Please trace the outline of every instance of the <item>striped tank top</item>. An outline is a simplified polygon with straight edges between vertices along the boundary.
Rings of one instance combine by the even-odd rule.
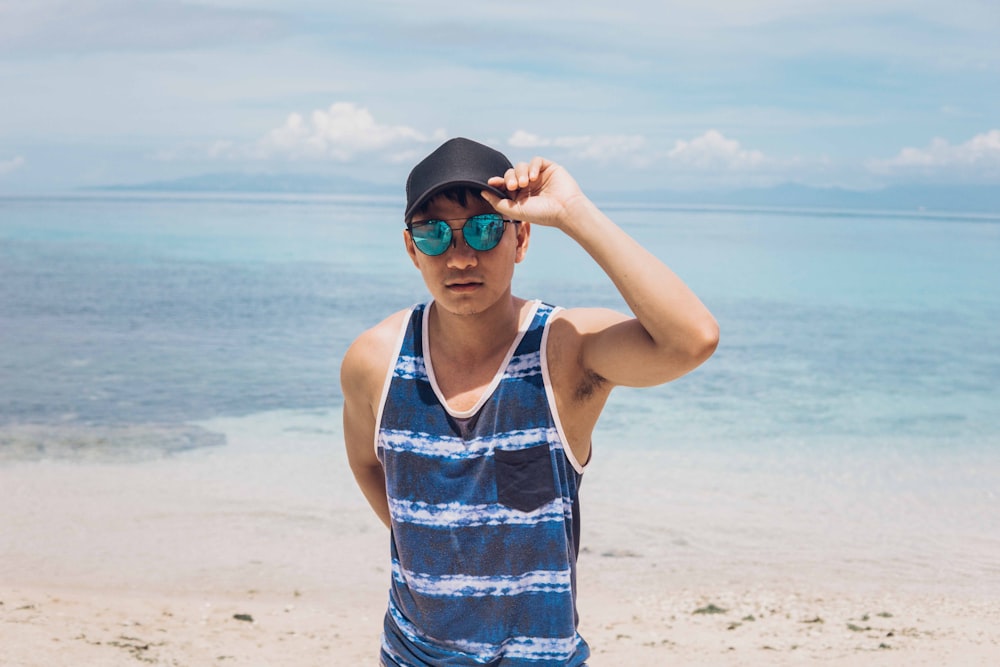
[[[550,317],[557,309],[536,300],[492,383],[474,407],[462,413],[449,409],[436,382],[427,347],[429,304],[415,306],[403,326],[397,358],[387,377],[381,401],[375,447],[385,472],[391,520],[391,584],[380,657],[386,667],[412,667],[464,665],[507,667],[581,667],[589,655],[589,648],[577,631],[575,574],[579,542],[578,490],[583,469],[566,445],[556,409],[546,364],[545,345]]]

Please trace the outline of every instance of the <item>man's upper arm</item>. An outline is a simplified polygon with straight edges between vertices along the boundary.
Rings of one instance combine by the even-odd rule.
[[[344,399],[344,417],[345,439],[352,466],[357,462],[369,464],[378,464],[374,446],[376,425],[375,420],[386,376],[393,361],[394,347],[397,342],[405,311],[397,313],[365,332],[355,340],[345,354],[341,367],[341,386]]]
[[[343,359],[341,367],[341,385],[344,402],[343,410],[345,443],[352,468],[358,463],[371,463],[370,459],[375,457],[374,447],[375,405],[373,367],[371,338],[371,332],[366,332],[349,347]]]
[[[375,416],[371,397],[367,389],[368,380],[361,375],[360,370],[351,362],[350,353],[345,357],[342,367],[341,380],[344,405],[343,410],[344,435],[348,458],[353,470],[360,465],[372,465],[377,459],[374,448],[375,428]]]
[[[344,438],[348,460],[359,486],[373,508],[384,522],[388,521],[385,493],[384,480],[375,448],[376,415],[385,378],[392,362],[393,347],[401,320],[399,313],[360,336],[346,352],[341,365],[341,384],[344,404],[343,411]]]
[[[615,385],[638,387],[659,385],[679,377],[694,369],[708,357],[714,349],[701,349],[683,340],[655,341],[638,320],[613,310],[600,308],[579,308],[566,311],[564,316],[572,325],[580,339],[579,361],[585,373],[593,373]]]

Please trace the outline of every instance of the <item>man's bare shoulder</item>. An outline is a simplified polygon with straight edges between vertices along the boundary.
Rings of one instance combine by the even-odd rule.
[[[562,308],[553,316],[553,324],[559,323],[558,328],[562,330],[564,336],[583,336],[603,331],[617,324],[631,320],[631,317],[609,308],[590,307]]]
[[[345,394],[361,391],[369,391],[381,386],[390,364],[394,361],[393,357],[403,325],[411,311],[407,309],[396,312],[357,337],[345,353],[341,366],[341,385]]]

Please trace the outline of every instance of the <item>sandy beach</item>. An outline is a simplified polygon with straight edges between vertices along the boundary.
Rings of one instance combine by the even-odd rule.
[[[779,665],[812,662],[834,665],[993,665],[1000,653],[997,625],[1000,615],[996,602],[874,594],[864,595],[770,588],[746,590],[720,590],[664,586],[659,596],[624,588],[635,597],[627,600],[601,576],[583,587],[582,630],[594,649],[593,665]],[[375,665],[374,650],[378,640],[379,586],[349,586],[328,596],[317,591],[261,591],[250,588],[242,594],[210,589],[185,595],[157,590],[100,590],[41,585],[29,588],[5,588],[0,613],[3,664],[20,666],[53,665]]]
[[[4,461],[0,467],[0,664],[15,666],[100,665],[374,665],[387,585],[386,534],[354,488],[340,450],[335,415],[306,414],[249,420],[220,420],[205,427],[226,434],[229,444],[144,460],[119,461],[113,452],[81,461],[70,452],[51,451],[43,461]],[[771,542],[767,524],[785,525],[782,540],[811,539],[794,513],[782,518],[769,509],[761,520],[760,553],[725,548],[697,531],[714,520],[721,535],[737,527],[740,517],[698,515],[686,506],[641,508],[608,492],[625,472],[611,456],[588,471],[580,578],[581,631],[593,649],[592,665],[773,665],[815,663],[835,665],[992,665],[1000,658],[1000,607],[996,553],[983,551],[956,575],[929,549],[926,564],[873,567],[838,553],[835,540],[816,550]]]

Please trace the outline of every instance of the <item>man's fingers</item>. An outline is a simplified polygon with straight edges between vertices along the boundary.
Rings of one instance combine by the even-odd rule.
[[[515,166],[515,170],[518,180],[518,188],[527,188],[530,182],[530,165],[522,162]]]
[[[537,180],[542,170],[546,165],[547,161],[543,158],[539,156],[535,156],[531,161],[529,168],[529,176],[531,181]]]
[[[519,165],[508,169],[504,176],[507,189],[511,191],[516,191],[520,186],[520,179],[517,170]]]
[[[546,170],[555,164],[540,156],[536,156],[529,162],[520,162],[505,171],[503,176],[490,177],[487,184],[501,189],[505,188],[512,193],[524,190],[537,189],[541,184]]]
[[[507,189],[513,191],[528,187],[532,180],[532,166],[534,162],[532,164],[521,162],[516,165],[505,172],[504,179]]]

